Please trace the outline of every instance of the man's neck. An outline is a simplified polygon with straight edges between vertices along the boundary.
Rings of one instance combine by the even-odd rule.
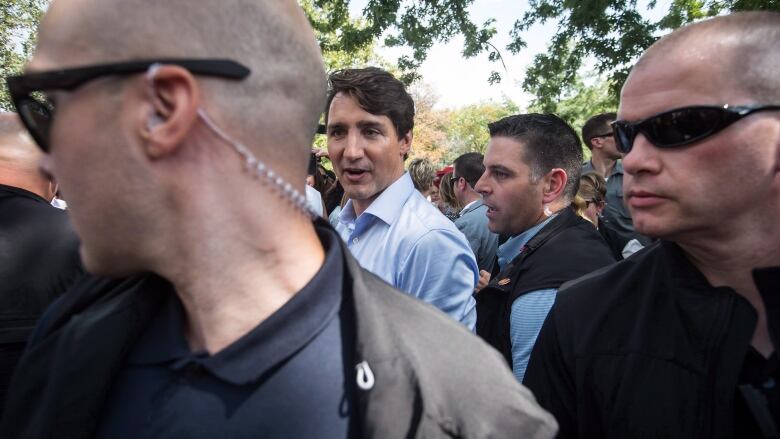
[[[714,238],[677,242],[689,259],[703,274],[712,286],[728,286],[749,301],[758,313],[758,322],[751,344],[765,356],[769,356],[775,349],[769,335],[765,306],[752,275],[752,269],[780,265],[780,240],[773,226],[769,227],[754,227],[752,230],[738,227],[722,234],[716,234]]]
[[[355,213],[355,217],[358,217],[366,210],[380,197],[382,193],[399,180],[405,173],[402,167],[397,175],[388,186],[377,192],[372,196],[368,198],[362,199],[352,199],[352,206]]]
[[[0,166],[0,184],[17,188],[22,189],[37,195],[51,202],[51,200],[47,191],[48,182],[38,176],[33,174],[17,173],[5,170]]]
[[[464,209],[468,207],[472,203],[476,201],[481,199],[481,196],[477,193],[474,190],[464,192],[462,197],[458,201],[463,208]]]
[[[310,221],[301,215],[286,210],[278,211],[279,215],[291,215],[283,220],[267,215],[271,220],[249,233],[234,233],[219,224],[180,234],[171,259],[177,261],[161,269],[161,274],[173,284],[184,306],[187,318],[185,333],[192,351],[204,350],[212,354],[222,350],[250,331],[278,310],[310,281],[320,268],[324,260],[324,250]]]
[[[360,200],[356,199],[352,199],[352,207],[355,214],[355,218],[359,217],[363,212],[369,208],[372,203],[376,200],[381,193],[381,192],[370,198]]]
[[[600,153],[594,152],[591,160],[594,170],[605,178],[609,177],[616,164],[617,160],[607,157]]]

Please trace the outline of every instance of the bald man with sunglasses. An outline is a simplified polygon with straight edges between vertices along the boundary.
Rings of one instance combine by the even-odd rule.
[[[686,26],[659,40],[637,61],[622,90],[618,119],[612,124],[618,149],[624,154],[624,191],[637,231],[661,240],[624,261],[573,282],[561,289],[534,348],[524,382],[560,423],[560,437],[732,438],[777,437],[780,424],[780,262],[780,80],[780,13],[752,12],[724,16]]]

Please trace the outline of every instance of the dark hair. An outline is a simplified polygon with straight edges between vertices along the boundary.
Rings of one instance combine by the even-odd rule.
[[[616,113],[611,112],[595,115],[586,121],[582,128],[582,135],[583,141],[588,148],[592,149],[591,140],[596,137],[612,130],[609,124],[617,119]]]
[[[464,178],[469,184],[473,188],[484,172],[485,168],[483,162],[485,157],[481,154],[476,152],[469,152],[458,157],[453,164],[455,176]]]
[[[511,138],[523,144],[525,153],[522,159],[531,169],[531,175],[532,181],[537,181],[545,174],[556,168],[562,168],[567,173],[567,182],[563,194],[564,198],[571,200],[576,195],[579,184],[579,178],[583,157],[579,139],[573,128],[560,118],[551,114],[539,114],[535,113],[509,116],[487,125],[491,137],[506,137]]]
[[[413,129],[415,109],[413,99],[407,92],[403,83],[384,70],[374,67],[359,69],[345,69],[331,73],[329,77],[329,88],[325,110],[325,119],[327,124],[329,108],[332,101],[336,94],[345,93],[355,98],[362,109],[372,114],[386,116],[392,121],[398,137],[402,138]]]

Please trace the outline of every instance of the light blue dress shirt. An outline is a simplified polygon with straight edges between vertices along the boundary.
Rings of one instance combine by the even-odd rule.
[[[346,203],[340,214],[336,229],[350,250],[362,266],[395,287],[435,306],[473,331],[476,321],[476,303],[472,295],[478,279],[478,270],[475,258],[464,235],[443,215],[415,189],[409,174],[407,172],[382,192],[357,219],[351,200]]]
[[[519,297],[512,303],[510,315],[510,339],[512,351],[512,369],[517,381],[522,382],[532,350],[543,323],[555,300],[557,289],[544,289],[527,293]],[[510,239],[500,246],[497,252],[499,265],[502,269],[518,255],[523,247],[545,226],[558,214],[556,214],[541,223]]]

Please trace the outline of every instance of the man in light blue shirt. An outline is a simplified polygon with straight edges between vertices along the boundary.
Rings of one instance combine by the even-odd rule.
[[[478,311],[477,333],[503,354],[518,380],[522,381],[537,336],[562,284],[613,262],[614,258],[594,226],[577,215],[570,205],[577,191],[582,153],[577,135],[567,123],[553,115],[525,114],[505,118],[488,125],[491,137],[484,160],[486,170],[475,186],[487,208],[488,228],[493,232],[511,236],[497,251],[498,270],[488,286],[477,293]]]
[[[362,266],[399,289],[432,304],[473,330],[476,320],[475,300],[471,297],[479,276],[476,261],[463,234],[417,191],[403,165],[404,159],[411,146],[414,111],[414,103],[402,83],[380,68],[342,70],[331,74],[326,115],[328,153],[338,177],[349,200],[341,212],[336,228]]]

